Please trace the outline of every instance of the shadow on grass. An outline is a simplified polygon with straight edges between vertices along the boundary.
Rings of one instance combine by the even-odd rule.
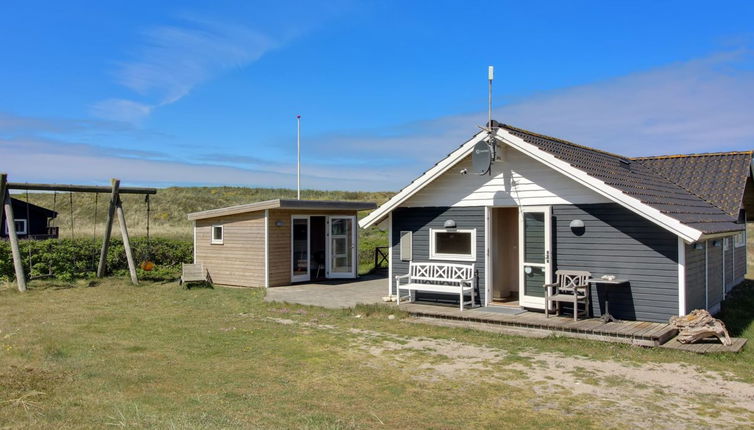
[[[183,283],[183,288],[187,290],[194,289],[214,289],[214,285],[212,283],[208,282],[191,282],[189,283]]]
[[[726,300],[722,302],[721,310],[717,317],[724,322],[731,336],[741,336],[751,325],[754,320],[754,280],[746,280],[734,288],[726,295]]]

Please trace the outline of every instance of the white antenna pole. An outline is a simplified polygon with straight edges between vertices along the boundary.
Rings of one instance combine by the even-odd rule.
[[[300,200],[301,196],[300,184],[301,162],[300,134],[301,126],[301,115],[297,115],[297,199]]]
[[[487,126],[492,131],[492,123],[491,125],[492,117],[492,85],[494,77],[494,66],[488,66],[488,121]]]

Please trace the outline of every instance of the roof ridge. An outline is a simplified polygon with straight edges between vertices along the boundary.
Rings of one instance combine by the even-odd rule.
[[[509,129],[523,133],[528,134],[535,137],[542,138],[569,145],[575,147],[588,150],[595,152],[604,154],[613,157],[620,159],[627,160],[633,160],[632,158],[622,155],[579,144],[560,138],[555,137],[534,132],[504,123],[499,123],[500,126]]]
[[[701,153],[681,154],[672,154],[666,155],[650,156],[632,157],[631,160],[655,160],[666,159],[685,158],[698,157],[713,156],[736,155],[741,155],[745,154],[754,155],[754,150],[747,150],[743,151],[736,151],[714,152]]]

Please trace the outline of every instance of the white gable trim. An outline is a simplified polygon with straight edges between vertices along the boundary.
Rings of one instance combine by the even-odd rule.
[[[360,228],[367,228],[379,222],[389,213],[425,186],[444,173],[472,152],[474,145],[488,136],[486,131],[481,131],[473,137],[410,184],[359,222]]]
[[[702,232],[690,227],[631,196],[578,169],[516,136],[504,129],[498,129],[497,137],[510,146],[610,200],[619,204],[675,234],[687,242],[695,242],[702,236]],[[486,131],[481,131],[451,154],[426,172],[366,217],[361,220],[359,224],[363,228],[367,228],[382,220],[385,216],[435,179],[447,171],[471,153],[475,144],[487,136]]]
[[[690,227],[631,196],[582,171],[531,144],[503,129],[499,129],[496,136],[501,138],[504,142],[570,178],[664,228],[672,232],[688,242],[694,242],[702,236],[702,232]]]

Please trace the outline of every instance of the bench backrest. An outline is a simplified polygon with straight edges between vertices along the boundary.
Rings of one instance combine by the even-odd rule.
[[[556,270],[556,279],[555,283],[558,284],[558,288],[564,290],[571,290],[574,288],[588,286],[587,280],[591,277],[591,273],[586,271],[566,270]]]
[[[205,271],[202,264],[188,264],[184,263],[182,266],[182,278],[185,280],[202,280],[206,279]]]
[[[450,282],[474,278],[474,264],[440,263],[431,263],[415,262],[411,261],[409,268],[409,274],[412,281]]]

